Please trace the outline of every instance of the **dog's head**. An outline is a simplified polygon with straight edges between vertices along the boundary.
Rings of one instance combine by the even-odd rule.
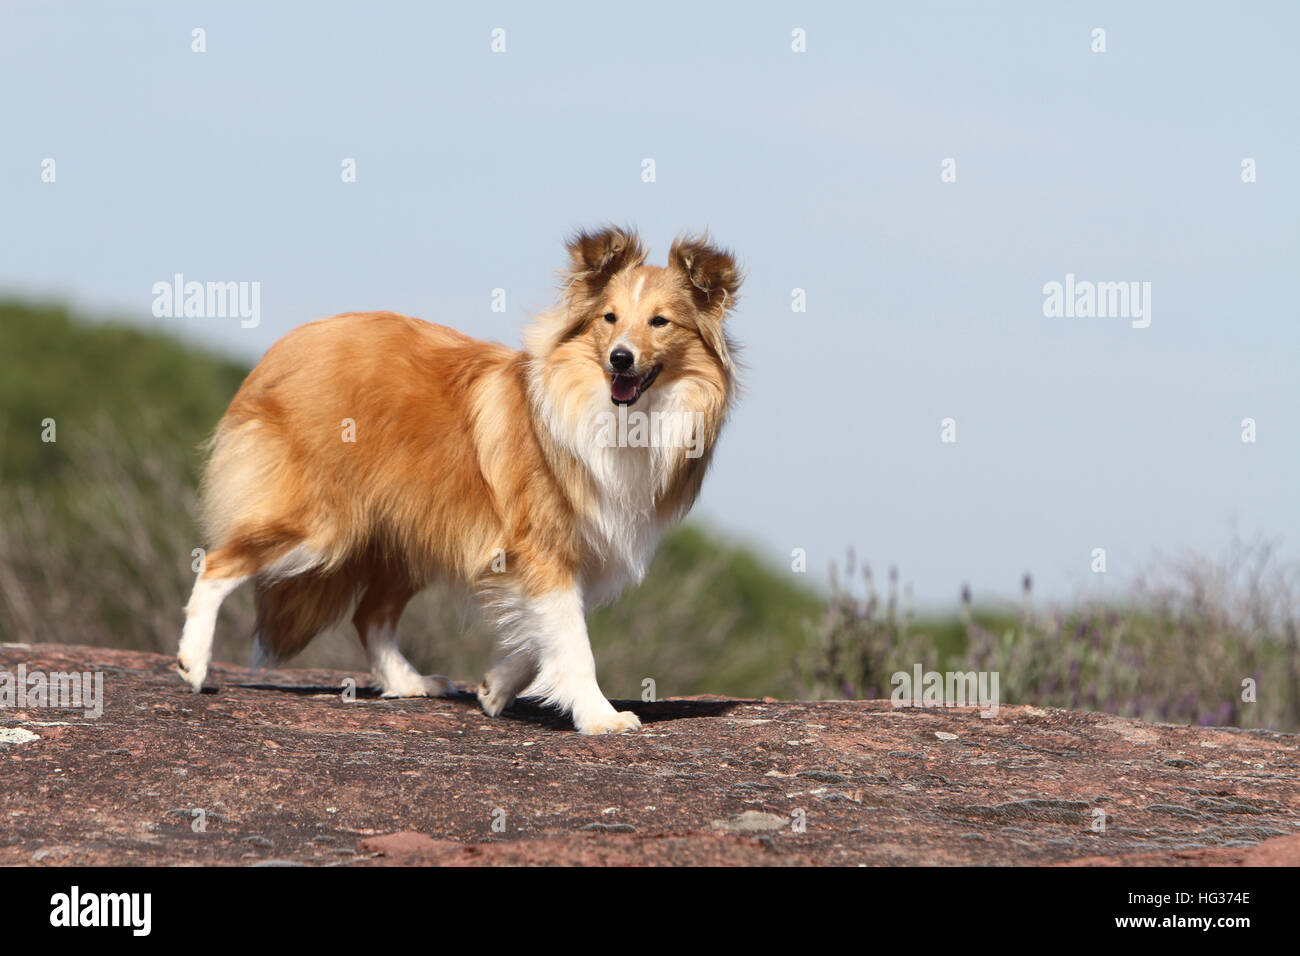
[[[689,377],[715,380],[729,396],[734,372],[731,346],[723,322],[735,305],[742,277],[732,254],[712,244],[706,236],[680,236],[671,246],[666,267],[644,265],[647,253],[633,231],[609,227],[597,232],[580,232],[568,242],[570,266],[563,274],[564,292],[559,310],[544,319],[539,334],[529,341],[532,354],[575,372],[584,365],[587,375],[600,375],[608,385],[609,398],[615,405],[634,405],[649,391]]]

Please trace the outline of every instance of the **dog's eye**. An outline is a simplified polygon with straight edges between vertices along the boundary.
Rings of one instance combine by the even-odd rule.
[[[614,313],[610,312],[605,314],[604,317],[605,321],[609,323],[614,323],[618,320]]]
[[[656,327],[661,327],[669,324],[669,320],[662,316],[655,316],[650,320],[650,325]]]

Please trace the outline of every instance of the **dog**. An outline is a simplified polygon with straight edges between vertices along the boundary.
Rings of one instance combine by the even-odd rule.
[[[519,696],[536,698],[567,713],[583,735],[639,730],[636,714],[616,711],[598,685],[584,614],[644,575],[661,533],[693,505],[736,392],[735,344],[725,328],[743,279],[735,257],[703,235],[681,235],[672,243],[665,267],[646,265],[647,252],[633,229],[607,227],[571,237],[557,305],[531,322],[522,351],[392,312],[348,313],[306,324],[277,341],[244,381],[213,434],[200,487],[201,520],[209,547],[189,600],[177,660],[179,673],[197,693],[205,681],[220,602],[249,578],[256,586],[255,665],[285,661],[350,610],[375,681],[385,697],[443,696],[456,690],[448,677],[420,675],[401,653],[394,634],[407,601],[435,580],[458,582],[476,594],[496,635],[499,655],[476,692],[483,711],[496,717]]]

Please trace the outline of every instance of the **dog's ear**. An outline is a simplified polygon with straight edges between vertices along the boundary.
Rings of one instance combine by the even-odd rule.
[[[712,244],[707,234],[698,236],[686,235],[680,236],[673,242],[668,257],[669,269],[679,271],[685,276],[698,307],[720,320],[734,307],[743,277],[732,253]]]
[[[569,287],[579,284],[589,293],[597,292],[616,274],[626,268],[638,266],[645,261],[647,254],[635,232],[630,229],[607,226],[595,232],[580,231],[568,240],[567,247],[571,259],[567,275]]]

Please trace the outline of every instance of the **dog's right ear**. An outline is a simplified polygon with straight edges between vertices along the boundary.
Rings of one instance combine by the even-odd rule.
[[[566,274],[568,287],[581,285],[588,294],[598,291],[616,274],[626,268],[640,266],[648,255],[634,230],[607,226],[596,232],[580,231],[568,240],[567,247],[571,262]]]

